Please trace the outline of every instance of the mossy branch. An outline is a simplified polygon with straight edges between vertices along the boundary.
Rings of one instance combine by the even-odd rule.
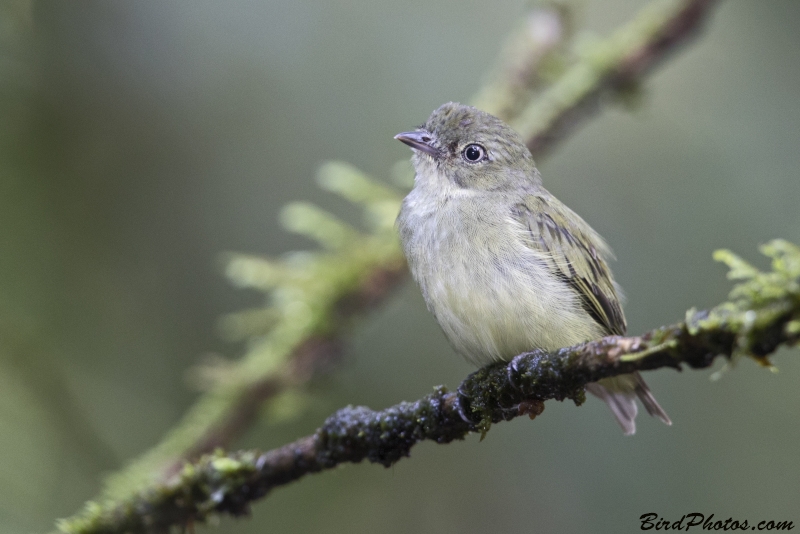
[[[319,242],[324,251],[296,253],[275,261],[241,254],[228,255],[224,272],[236,286],[263,292],[266,306],[230,315],[221,324],[224,333],[232,339],[248,341],[246,355],[234,362],[219,362],[196,370],[192,376],[206,391],[161,443],[108,479],[102,496],[103,510],[120,510],[115,503],[132,501],[180,473],[186,460],[228,445],[256,420],[265,402],[278,403],[287,391],[296,391],[312,377],[336,366],[341,338],[355,318],[382,301],[405,277],[405,263],[392,225],[403,194],[342,162],[323,165],[317,178],[321,186],[363,207],[366,231],[354,228],[308,204],[292,204],[282,215],[283,226]],[[580,123],[593,113],[581,114],[588,96],[626,91],[646,74],[647,68],[631,68],[635,64],[652,65],[675,45],[693,34],[712,4],[711,0],[658,0],[606,40],[598,40],[591,48],[603,52],[601,62],[596,54],[570,55],[572,28],[568,1],[542,1],[513,35],[475,103],[515,125],[531,140],[546,135],[548,149],[564,135],[553,135],[555,125]],[[545,145],[531,144],[537,158]],[[77,525],[83,520],[79,518],[62,525]]]
[[[314,434],[269,452],[248,451],[225,454],[218,452],[186,466],[170,480],[113,506],[90,504],[81,517],[60,523],[61,530],[74,534],[138,532],[166,532],[170,526],[202,522],[215,514],[247,514],[251,502],[266,495],[274,488],[344,463],[373,462],[388,467],[407,455],[414,445],[427,439],[442,444],[462,439],[470,432],[486,433],[492,424],[528,414],[532,419],[543,411],[545,400],[572,400],[579,405],[585,400],[585,384],[620,374],[668,367],[680,370],[682,364],[694,369],[708,368],[716,357],[750,356],[765,365],[770,365],[767,357],[783,345],[792,346],[800,342],[800,247],[777,239],[761,248],[772,260],[772,271],[763,273],[728,251],[718,251],[714,256],[730,266],[729,278],[741,280],[730,293],[730,300],[708,311],[688,311],[684,322],[653,330],[637,337],[612,336],[552,352],[537,351],[519,355],[510,362],[489,365],[466,378],[454,393],[441,386],[417,402],[404,402],[381,411],[349,406],[333,414]]]
[[[637,17],[605,40],[592,42],[584,46],[583,57],[560,76],[558,80],[509,122],[523,137],[534,156],[542,155],[577,127],[599,111],[602,103],[610,97],[629,101],[635,95],[644,76],[679,46],[684,44],[697,34],[716,0],[694,0],[653,2],[641,11]]]

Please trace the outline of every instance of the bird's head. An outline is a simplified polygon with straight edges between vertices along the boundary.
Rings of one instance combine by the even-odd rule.
[[[443,105],[434,111],[425,123],[414,131],[400,133],[395,138],[410,146],[415,152],[413,160],[418,180],[439,180],[441,186],[450,185],[464,189],[487,190],[504,190],[538,184],[539,179],[532,156],[519,134],[501,120],[474,107],[451,102]]]

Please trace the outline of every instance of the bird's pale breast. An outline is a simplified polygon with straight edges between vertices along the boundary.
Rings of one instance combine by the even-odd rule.
[[[411,193],[404,204],[398,222],[403,243],[413,276],[420,286],[427,304],[457,352],[478,365],[496,359],[509,359],[522,352],[537,348],[555,349],[603,336],[602,328],[588,316],[574,290],[548,269],[542,252],[531,248],[521,234],[524,230],[491,195],[471,193],[443,198],[432,199]],[[502,199],[502,205],[512,205],[507,199]]]

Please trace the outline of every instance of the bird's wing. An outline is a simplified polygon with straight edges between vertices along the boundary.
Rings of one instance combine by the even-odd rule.
[[[625,335],[626,324],[615,284],[605,260],[612,254],[603,240],[585,221],[555,198],[549,195],[529,195],[512,209],[512,215],[525,229],[526,244],[532,248],[543,253],[549,263],[550,268],[577,292],[587,312],[612,335]]]

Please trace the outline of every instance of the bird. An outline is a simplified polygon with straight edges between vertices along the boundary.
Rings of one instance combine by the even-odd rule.
[[[394,136],[413,150],[414,186],[402,202],[396,224],[407,263],[426,303],[455,351],[477,366],[511,358],[536,349],[550,351],[611,335],[624,335],[627,327],[620,299],[621,292],[608,266],[613,254],[601,236],[578,215],[543,188],[541,176],[522,137],[499,118],[471,106],[448,101],[435,110],[421,127]],[[636,432],[637,396],[649,414],[670,425],[671,421],[638,372],[603,379],[587,385],[585,390],[606,402],[626,436]]]

